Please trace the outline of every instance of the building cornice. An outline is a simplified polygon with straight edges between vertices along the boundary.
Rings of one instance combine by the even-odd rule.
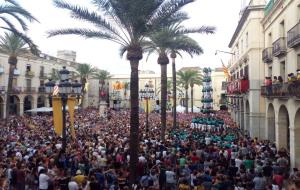
[[[272,10],[266,15],[265,16],[263,20],[261,21],[262,25],[265,25],[268,20],[269,22],[269,20],[279,8],[283,3],[284,0],[277,0],[273,6]]]
[[[246,7],[239,22],[235,31],[228,46],[229,48],[233,48],[232,47],[241,30],[245,23],[247,19],[250,14],[251,11],[257,11],[264,10],[265,5],[257,5],[255,6],[250,6]]]

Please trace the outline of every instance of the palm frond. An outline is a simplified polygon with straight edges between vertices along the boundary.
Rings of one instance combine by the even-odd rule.
[[[177,32],[177,33],[182,34],[200,33],[213,34],[215,33],[216,29],[216,27],[212,26],[202,26],[198,28],[180,28]]]

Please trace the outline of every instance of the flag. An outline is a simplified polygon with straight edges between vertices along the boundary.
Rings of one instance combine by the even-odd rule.
[[[74,111],[76,102],[76,98],[74,97],[69,97],[67,102],[69,114],[70,116],[70,129],[72,138],[74,139],[76,138],[74,126]]]
[[[222,60],[223,59],[221,59],[223,70],[224,73],[227,79],[229,79],[230,75],[228,69],[224,64]]]
[[[59,136],[63,135],[62,134],[63,126],[62,128],[63,123],[62,116],[63,118],[62,113],[62,102],[60,97],[52,97],[53,116],[54,129],[55,133]]]
[[[54,88],[53,92],[53,96],[54,96],[58,95],[59,91],[59,89],[58,85],[55,85]]]

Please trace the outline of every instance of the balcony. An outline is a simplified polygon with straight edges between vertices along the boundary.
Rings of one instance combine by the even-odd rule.
[[[288,40],[287,38],[287,46],[290,48],[294,48],[298,46],[299,44],[300,46],[300,22],[297,24],[296,24],[293,28],[288,31],[287,36]]]
[[[294,82],[279,84],[274,84],[270,86],[262,86],[261,89],[261,96],[268,98],[272,98],[287,99],[293,97],[295,97],[300,98],[300,81],[296,81]]]
[[[14,73],[13,71],[14,76],[19,76],[20,74],[20,70],[16,69],[14,69]]]
[[[46,86],[41,86],[38,88],[38,92],[41,93],[45,93],[46,92],[45,89],[46,91],[45,87]]]
[[[18,94],[22,92],[22,88],[17,86],[13,86],[12,89],[12,93],[14,94]]]
[[[287,49],[286,46],[286,38],[284,37],[282,37],[280,38],[273,43],[273,47],[272,52],[273,50],[273,56],[275,57],[279,57],[286,54]]]
[[[227,89],[227,94],[229,95],[233,95],[244,94],[248,92],[249,88],[249,80],[245,79],[240,79],[230,82],[228,82]]]
[[[32,71],[26,71],[25,76],[26,77],[30,78],[34,77],[34,72]]]
[[[262,58],[265,63],[269,63],[273,61],[273,56],[272,58],[273,54],[272,56],[273,52],[273,48],[271,47],[267,47],[269,48],[265,48],[262,53]]]
[[[35,93],[36,92],[36,88],[34,87],[24,87],[24,93]]]

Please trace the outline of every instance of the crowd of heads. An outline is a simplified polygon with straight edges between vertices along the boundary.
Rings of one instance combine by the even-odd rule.
[[[140,139],[138,163],[136,169],[137,178],[135,187],[129,184],[130,168],[129,142],[130,128],[129,119],[130,111],[109,111],[107,118],[101,118],[97,109],[84,109],[76,112],[75,121],[76,139],[72,139],[68,129],[66,150],[62,151],[62,139],[54,133],[52,115],[10,116],[7,120],[0,120],[0,188],[17,190],[54,189],[70,190],[85,189],[137,189],[252,189],[267,189],[282,188],[286,185],[298,190],[300,174],[296,168],[289,173],[289,153],[284,149],[277,149],[274,143],[251,138],[242,134],[240,129],[232,120],[227,112],[221,111],[210,114],[177,114],[178,124],[176,130],[172,126],[172,117],[170,113],[167,118],[167,130],[165,141],[160,141],[160,115],[156,113],[149,114],[149,132],[146,134],[146,117],[144,113],[140,113],[139,141]],[[195,118],[216,118],[225,122],[218,130],[210,130],[203,128],[191,128],[191,121]]]

